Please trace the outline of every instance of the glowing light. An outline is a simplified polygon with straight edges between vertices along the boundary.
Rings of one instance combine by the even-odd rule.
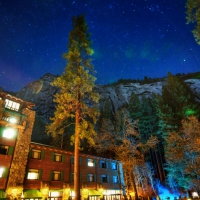
[[[17,123],[17,119],[13,117],[11,117],[10,119],[9,117],[9,122],[14,124]]]
[[[185,111],[185,115],[187,116],[192,115],[196,113],[194,110],[189,109]]]
[[[60,192],[54,191],[55,192],[51,192],[51,197],[59,197],[60,196]]]
[[[0,178],[3,176],[4,168],[0,168]]]
[[[199,198],[199,196],[197,192],[192,192],[192,197],[195,198]]]
[[[9,138],[9,139],[14,137],[15,135],[15,130],[11,128],[6,128],[3,132],[3,137],[8,138]]]

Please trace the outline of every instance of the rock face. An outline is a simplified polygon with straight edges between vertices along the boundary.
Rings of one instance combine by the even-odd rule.
[[[49,117],[53,116],[55,108],[55,103],[53,102],[54,94],[58,92],[57,88],[50,85],[56,76],[51,74],[46,74],[38,80],[31,83],[25,87],[17,93],[17,97],[32,102],[37,106],[33,107],[42,123],[46,123],[49,122]],[[98,85],[96,89],[101,96],[100,107],[106,99],[109,99],[114,110],[116,110],[123,105],[129,102],[130,96],[132,92],[136,93],[139,96],[144,96],[149,97],[153,94],[161,94],[163,84],[165,84],[164,78],[163,81],[151,83],[152,84],[144,84],[136,83],[124,84],[120,84],[116,86],[102,86]],[[190,87],[196,96],[196,97],[200,102],[200,79],[189,79],[185,81]],[[38,130],[34,128],[33,137],[38,134]],[[40,131],[40,137],[41,135],[41,129]]]

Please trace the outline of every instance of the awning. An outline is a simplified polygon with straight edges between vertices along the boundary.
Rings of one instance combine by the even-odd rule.
[[[51,189],[48,191],[53,192],[62,192],[64,190],[62,189]]]
[[[100,196],[102,194],[100,192],[96,190],[90,190],[92,189],[88,190],[89,191],[89,195],[94,196]]]
[[[41,192],[38,190],[24,190],[23,194],[24,196],[24,198],[33,197],[42,197]]]
[[[0,199],[5,199],[6,198],[6,194],[4,190],[0,190]]]

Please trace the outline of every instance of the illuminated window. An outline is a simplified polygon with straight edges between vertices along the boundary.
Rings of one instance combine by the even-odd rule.
[[[57,162],[61,162],[62,160],[62,155],[60,154],[55,153],[54,156],[54,161]]]
[[[0,170],[0,178],[4,177],[3,176],[4,168],[1,167]]]
[[[20,104],[7,99],[5,101],[5,108],[6,108],[17,111],[19,110]]]
[[[12,128],[6,128],[3,132],[3,137],[8,138],[13,138],[15,135],[15,130]]]
[[[35,169],[29,169],[27,179],[34,180],[38,180],[39,178],[39,170]]]
[[[100,161],[100,167],[103,168],[107,168],[106,161]]]
[[[31,158],[37,159],[41,159],[41,150],[32,149],[31,156]]]
[[[112,166],[112,170],[117,170],[117,163],[112,163],[111,166]]]
[[[88,174],[88,182],[94,182],[95,181],[94,176],[95,178],[94,174]]]
[[[94,165],[94,159],[88,159],[88,166],[93,167]]]
[[[2,154],[7,155],[8,153],[9,146],[1,145],[0,146],[0,154]]]
[[[50,197],[53,197],[52,200],[57,200],[57,198],[54,197],[58,197],[62,197],[62,192],[60,191],[54,191],[50,192]],[[51,198],[50,198],[50,199],[51,199]]]
[[[119,179],[118,176],[113,176],[113,183],[119,183]]]
[[[108,181],[108,176],[106,175],[101,175],[101,180],[103,183],[107,183]]]
[[[61,172],[59,171],[53,171],[52,178],[53,180],[57,181],[61,180]]]

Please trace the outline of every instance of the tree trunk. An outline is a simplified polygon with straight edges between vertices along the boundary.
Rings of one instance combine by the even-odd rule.
[[[131,172],[131,176],[133,185],[135,192],[135,200],[138,200],[138,194],[136,185],[135,180],[133,173],[134,172]]]
[[[76,117],[75,128],[75,138],[74,155],[74,185],[75,199],[73,200],[80,200],[80,174],[79,157],[79,143],[80,125],[80,117],[81,113],[80,106],[80,97],[79,88],[78,86],[77,93],[77,97],[76,110],[75,119]]]

